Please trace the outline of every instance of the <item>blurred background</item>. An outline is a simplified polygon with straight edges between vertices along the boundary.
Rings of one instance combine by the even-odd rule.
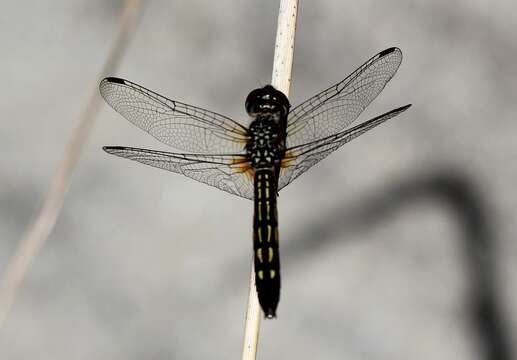
[[[300,1],[291,101],[295,105],[346,76],[376,52],[395,45],[403,49],[404,61],[394,79],[358,120],[362,121],[408,102],[414,105],[409,111],[343,147],[281,192],[279,206],[283,285],[277,321],[262,321],[259,359],[510,359],[517,349],[516,259],[517,187],[516,100],[517,90],[517,8],[514,1],[338,1]],[[123,145],[169,150],[103,104],[75,174],[57,225],[34,263],[0,334],[0,359],[232,359],[240,357],[252,246],[252,203],[181,176],[109,156],[100,150],[102,145]],[[96,0],[6,1],[0,14],[0,77],[3,83],[0,92],[0,275],[4,275],[8,262],[42,202],[53,174],[91,93],[98,83],[100,69],[107,58],[125,2]],[[278,6],[278,1],[147,1],[119,68],[112,75],[127,78],[169,97],[219,112],[245,123],[244,100],[250,90],[270,82]]]

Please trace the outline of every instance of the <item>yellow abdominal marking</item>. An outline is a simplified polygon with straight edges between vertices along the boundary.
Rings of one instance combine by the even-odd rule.
[[[262,237],[261,228],[260,226],[257,230],[258,237],[260,244],[262,241]]]
[[[275,270],[270,270],[270,278],[273,279],[274,279],[276,274]]]
[[[267,225],[268,234],[267,235],[267,242],[270,242],[271,238],[271,225]]]
[[[261,207],[262,203],[260,202],[258,202],[258,217],[259,221],[262,221],[261,212]]]
[[[263,262],[262,251],[262,249],[257,249],[256,253],[258,258],[261,264]]]
[[[259,270],[257,274],[260,280],[263,280],[264,276],[263,275],[263,270]]]
[[[266,187],[265,191],[266,199],[269,199],[269,187]]]
[[[271,262],[273,260],[274,252],[272,247],[269,247],[268,250],[268,262]]]
[[[270,202],[268,201],[266,201],[267,210],[266,212],[267,220],[270,220]]]
[[[261,189],[262,188],[258,187],[258,196],[257,194],[258,199],[261,199]]]

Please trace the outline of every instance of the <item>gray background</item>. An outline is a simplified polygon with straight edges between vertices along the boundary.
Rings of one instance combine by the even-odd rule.
[[[516,113],[517,74],[516,9],[515,1],[300,1],[291,102],[295,104],[344,77],[376,52],[393,45],[402,48],[405,60],[394,79],[361,117],[360,121],[409,102],[414,105],[409,111],[349,144],[282,191],[279,201],[283,282],[277,321],[263,321],[259,356],[264,359],[482,359],[482,348],[471,318],[472,277],[469,273],[458,215],[442,196],[394,197],[397,206],[384,206],[383,198],[434,176],[466,178],[488,218],[502,315],[512,343],[517,341],[516,271],[517,174]],[[168,149],[133,126],[104,104],[76,173],[57,226],[35,262],[0,336],[0,359],[234,359],[240,356],[251,252],[252,203],[182,177],[106,155],[99,149],[106,144]],[[58,0],[24,2],[3,0],[0,15],[0,154],[0,273],[4,268],[40,203],[93,86],[110,47],[123,1]],[[121,66],[114,75],[125,77],[172,98],[205,107],[246,122],[242,101],[250,90],[270,81],[278,1],[149,1]]]

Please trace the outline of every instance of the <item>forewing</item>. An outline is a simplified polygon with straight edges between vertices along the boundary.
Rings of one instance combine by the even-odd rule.
[[[287,149],[286,154],[283,161],[279,179],[279,189],[281,189],[326,157],[331,153],[343,145],[380,124],[398,115],[408,109],[412,105],[406,105],[383,114],[361,124],[333,135],[301,145],[298,145]]]
[[[101,94],[108,104],[129,121],[150,134],[160,141],[175,148],[189,152],[204,153],[233,153],[242,151],[247,139],[247,129],[238,123],[227,117],[198,107],[171,100],[143,87],[124,79],[109,77],[102,80],[99,86]]]
[[[136,161],[148,165],[173,172],[179,173],[198,181],[235,195],[252,200],[253,198],[253,176],[251,167],[243,155],[206,155],[173,153],[129,147],[109,146],[102,148],[107,152],[114,155]]]
[[[307,100],[291,110],[289,114],[287,129],[287,147],[293,147],[332,135],[349,126],[382,90],[390,79],[394,76],[402,60],[402,54],[400,49],[393,47],[379,53],[370,59],[346,78],[338,83]]]

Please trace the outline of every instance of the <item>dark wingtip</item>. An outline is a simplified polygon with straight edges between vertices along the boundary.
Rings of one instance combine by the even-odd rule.
[[[113,83],[125,84],[125,80],[120,78],[114,77],[107,77],[103,79],[103,81]]]
[[[99,90],[102,96],[106,99],[105,97],[104,90],[105,85],[111,83],[123,84],[123,85],[127,84],[126,80],[120,78],[114,77],[105,77],[99,84]]]
[[[409,104],[402,106],[392,110],[392,111],[389,112],[392,113],[396,112],[397,114],[397,115],[401,113],[406,111],[406,110],[412,106],[412,104]]]
[[[122,146],[104,146],[103,145],[102,150],[110,154],[113,153],[114,150],[119,150],[123,148]]]
[[[398,50],[399,52],[400,50],[400,49],[396,47],[391,47],[389,48],[388,48],[384,50],[379,53],[379,57],[382,57],[387,55],[393,52]]]

